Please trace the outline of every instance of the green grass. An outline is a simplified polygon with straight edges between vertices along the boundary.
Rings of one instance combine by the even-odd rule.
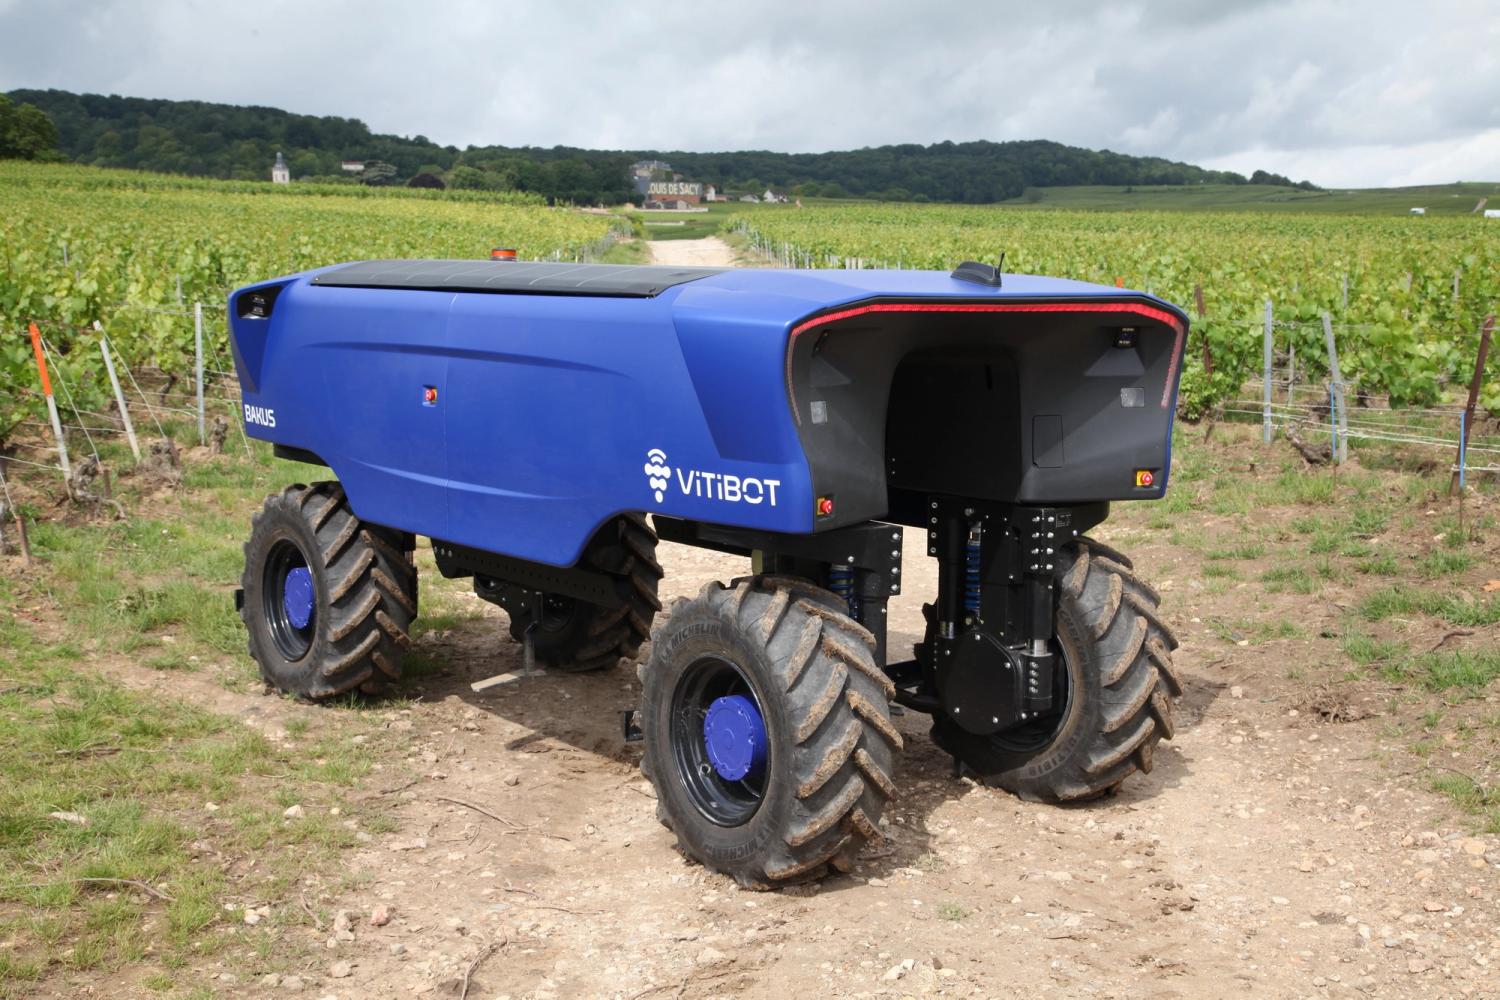
[[[1400,567],[1394,555],[1386,553],[1366,558],[1355,564],[1354,569],[1358,572],[1363,574],[1385,576],[1396,576],[1400,574]]]
[[[1465,812],[1478,818],[1481,822],[1483,833],[1500,834],[1500,788],[1481,784],[1466,774],[1444,773],[1432,777],[1430,784],[1432,790],[1444,796]]]
[[[41,978],[53,962],[74,970],[107,969],[143,960],[149,948],[181,955],[205,943],[200,934],[215,918],[226,887],[222,872],[193,864],[189,844],[201,834],[163,804],[184,805],[230,794],[233,778],[269,752],[263,741],[243,741],[233,723],[177,703],[141,699],[85,673],[78,650],[46,646],[14,624],[0,634],[0,689],[26,685],[0,697],[0,776],[0,937],[13,943],[0,963],[0,991],[17,981]],[[51,817],[54,812],[84,816],[85,825]],[[148,935],[148,919],[164,929]],[[154,893],[121,880],[152,886]]]
[[[1252,560],[1260,558],[1265,555],[1266,549],[1264,545],[1257,543],[1243,543],[1226,547],[1207,550],[1204,554],[1206,560]]]
[[[170,699],[135,694],[98,677],[78,647],[44,642],[8,614],[0,622],[0,788],[0,988],[7,997],[60,973],[140,967],[145,981],[175,990],[187,968],[237,945],[275,949],[270,929],[249,928],[224,917],[224,902],[252,898],[279,905],[302,875],[335,865],[356,838],[343,820],[354,818],[370,830],[391,830],[390,816],[350,805],[342,795],[370,770],[370,751],[332,733],[282,749],[237,722]],[[258,862],[250,881],[230,880],[211,856],[242,857],[253,852]],[[292,799],[305,805],[305,816],[289,821],[281,812]],[[287,726],[289,739],[306,734],[306,727]],[[84,823],[55,818],[53,813],[76,814]],[[213,845],[207,854],[192,847],[200,839]],[[291,921],[303,919],[290,904]]]
[[[1480,695],[1492,681],[1500,677],[1500,651],[1490,649],[1437,651],[1414,654],[1406,643],[1396,640],[1379,638],[1359,631],[1352,631],[1343,636],[1342,647],[1346,655],[1360,667],[1374,667],[1388,680],[1408,684],[1413,683],[1428,691],[1439,693],[1452,692],[1464,698]]]
[[[261,449],[252,463],[239,454],[189,469],[196,488],[175,493],[167,510],[147,504],[127,477],[116,488],[132,511],[158,510],[157,516],[80,524],[42,520],[32,526],[32,547],[42,569],[23,582],[0,581],[0,815],[0,998],[27,991],[63,972],[139,968],[145,989],[173,995],[194,995],[191,968],[235,943],[257,953],[284,952],[290,945],[267,937],[275,921],[254,929],[224,917],[223,903],[237,899],[282,900],[299,874],[331,869],[356,836],[343,822],[355,818],[369,830],[392,828],[391,817],[342,802],[342,790],[359,785],[372,766],[369,748],[295,718],[285,728],[292,747],[278,747],[237,723],[172,700],[133,694],[103,679],[90,664],[99,657],[124,656],[158,671],[194,671],[214,665],[231,685],[256,678],[231,596],[242,567],[241,543],[261,497],[283,481],[306,480],[308,469],[274,461]],[[55,607],[71,643],[44,642],[12,610],[21,601]],[[219,866],[191,849],[196,840],[210,841],[219,856],[257,855],[256,875],[244,884],[228,882]],[[290,788],[307,807],[302,819],[287,820],[275,791]],[[457,621],[468,608],[445,595],[435,603],[440,622]],[[53,819],[53,812],[78,813],[87,825]],[[286,919],[295,924],[304,918],[294,904]]]
[[[1235,644],[1242,642],[1253,645],[1258,645],[1277,640],[1302,638],[1306,633],[1293,622],[1284,619],[1269,621],[1247,618],[1232,620],[1213,618],[1205,621],[1214,634],[1223,641]]]
[[[1417,560],[1417,571],[1423,578],[1430,579],[1458,574],[1467,571],[1474,564],[1474,558],[1468,551],[1446,549],[1428,552]]]
[[[652,258],[648,243],[640,238],[626,242],[615,242],[608,248],[606,252],[597,258],[595,262],[609,264],[649,264]]]
[[[1359,507],[1353,511],[1350,521],[1350,530],[1357,536],[1364,538],[1372,537],[1379,534],[1385,530],[1389,521],[1388,515],[1374,507]]]
[[[1406,586],[1395,586],[1368,596],[1358,605],[1357,614],[1369,621],[1379,621],[1399,616],[1425,615],[1438,618],[1451,625],[1462,627],[1480,627],[1500,623],[1500,600],[1493,598],[1479,600],[1429,589]]]
[[[960,922],[970,916],[970,911],[964,907],[954,902],[943,902],[936,909],[937,916],[941,919],[953,922]]]
[[[1469,695],[1479,695],[1489,683],[1500,677],[1500,650],[1432,652],[1417,656],[1406,663],[1394,666],[1385,672],[1393,679],[1415,680],[1429,691],[1444,692],[1459,688]]]
[[[1267,570],[1261,574],[1260,579],[1268,592],[1280,592],[1288,589],[1295,593],[1306,595],[1314,594],[1321,590],[1321,584],[1317,577],[1305,567],[1298,565],[1283,565]]]
[[[1359,665],[1366,666],[1387,664],[1405,659],[1409,651],[1406,644],[1398,641],[1381,639],[1357,632],[1352,632],[1343,637],[1343,651]]]
[[[628,214],[632,222],[641,225],[647,238],[652,240],[700,239],[720,234],[730,216],[746,214],[746,209],[754,210],[757,206],[731,202],[714,202],[701,205],[708,210],[704,212],[639,211]]]

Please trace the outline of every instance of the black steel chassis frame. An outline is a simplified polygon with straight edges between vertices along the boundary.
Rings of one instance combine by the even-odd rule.
[[[993,686],[993,674],[944,694],[944,667],[959,649],[959,640],[982,629],[1008,651],[999,666],[1017,672],[1015,717],[1024,719],[1051,707],[1053,656],[1033,640],[1052,636],[1055,607],[1055,557],[1058,550],[1107,517],[1107,502],[1050,506],[1022,506],[949,497],[928,498],[921,517],[902,518],[927,528],[927,554],[939,559],[939,586],[934,611],[935,626],[914,659],[888,662],[888,601],[902,591],[903,524],[873,521],[811,534],[793,534],[724,526],[653,514],[656,533],[663,540],[751,558],[753,572],[795,576],[823,583],[830,567],[844,567],[851,572],[860,621],[876,639],[875,660],[897,684],[896,702],[914,710],[935,714],[979,698],[975,686]],[[438,569],[446,578],[474,577],[476,594],[524,621],[539,615],[545,595],[561,595],[613,609],[626,603],[628,582],[589,568],[549,566],[434,539],[432,543]],[[965,547],[973,524],[981,525],[981,600],[977,614],[963,603],[967,567]],[[994,702],[997,694],[988,692],[983,701]]]

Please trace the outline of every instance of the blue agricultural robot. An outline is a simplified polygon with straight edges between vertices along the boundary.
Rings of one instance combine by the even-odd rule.
[[[332,480],[286,486],[253,520],[238,599],[251,650],[270,686],[309,699],[380,690],[399,678],[402,648],[418,608],[416,536],[430,538],[438,570],[508,611],[511,635],[555,671],[609,670],[648,647],[638,717],[660,817],[689,856],[750,886],[772,886],[850,867],[897,791],[892,703],[932,716],[932,739],[973,776],[1033,800],[1072,801],[1102,795],[1151,765],[1154,746],[1172,735],[1174,638],[1158,612],[1158,597],[1124,555],[1088,537],[1113,502],[1163,497],[1187,318],[1177,307],[1141,292],[1010,273],[970,261],[954,271],[718,269],[474,260],[387,260],[339,264],[238,289],[227,303],[246,428],[282,456],[333,470]],[[938,569],[923,638],[909,659],[887,653],[887,602],[902,590],[903,528],[917,529]],[[658,539],[749,557],[748,572],[662,612]]]

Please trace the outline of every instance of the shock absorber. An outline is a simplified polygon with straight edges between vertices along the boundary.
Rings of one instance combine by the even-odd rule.
[[[855,591],[855,573],[852,567],[841,564],[830,564],[828,572],[828,585],[830,590],[844,600],[848,607],[850,616],[858,620],[858,603]]]
[[[965,551],[965,573],[964,606],[966,612],[976,620],[979,616],[981,605],[982,577],[981,554],[982,530],[981,522],[975,521],[969,526]]]

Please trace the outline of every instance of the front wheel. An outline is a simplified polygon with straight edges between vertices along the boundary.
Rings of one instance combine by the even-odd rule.
[[[1030,800],[1056,802],[1086,800],[1115,790],[1131,773],[1151,771],[1156,743],[1173,735],[1172,699],[1183,692],[1170,660],[1177,642],[1158,614],[1158,594],[1135,574],[1128,558],[1086,537],[1059,552],[1056,642],[1066,672],[1062,710],[1014,732],[980,735],[963,730],[941,713],[934,717],[932,739],[978,778]]]
[[[659,819],[676,834],[683,853],[751,888],[766,888],[818,876],[829,866],[848,871],[863,844],[880,836],[877,824],[885,804],[895,793],[892,759],[902,740],[890,720],[888,702],[895,688],[873,662],[871,634],[847,616],[843,600],[802,580],[754,576],[729,588],[709,583],[696,599],[679,604],[656,636],[644,676],[642,717],[645,731],[644,771],[657,790]]]

